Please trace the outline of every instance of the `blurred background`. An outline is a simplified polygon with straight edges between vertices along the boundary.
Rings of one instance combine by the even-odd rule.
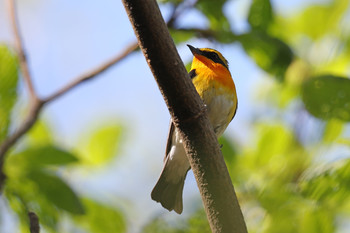
[[[350,10],[348,0],[220,0],[216,1],[206,0],[164,0],[159,3],[165,21],[170,21],[168,25],[184,64],[189,68],[192,56],[186,45],[215,48],[227,58],[237,88],[239,105],[237,114],[220,141],[225,159],[243,211],[249,232],[307,232],[350,232],[350,79]],[[181,216],[163,209],[160,204],[151,200],[150,193],[161,172],[170,118],[167,108],[141,52],[136,51],[99,76],[85,83],[46,106],[38,122],[10,152],[5,162],[6,184],[0,199],[0,233],[29,232],[27,212],[32,210],[39,216],[42,232],[210,232],[193,173],[188,173],[184,190],[184,212]],[[18,16],[35,88],[41,98],[48,96],[78,76],[110,59],[136,40],[121,1],[17,0]],[[20,75],[14,51],[14,39],[6,0],[0,2],[0,119],[0,142],[16,129],[28,112],[28,93]]]

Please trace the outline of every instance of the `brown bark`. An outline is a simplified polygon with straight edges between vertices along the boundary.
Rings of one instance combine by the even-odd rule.
[[[157,4],[155,0],[122,0],[137,37],[142,50],[168,107],[169,111],[176,126],[180,131],[185,143],[185,148],[200,191],[211,228],[213,232],[232,232],[243,233],[247,232],[246,226],[237,199],[235,192],[214,132],[209,122],[204,105],[196,91],[179,56],[162,17]]]

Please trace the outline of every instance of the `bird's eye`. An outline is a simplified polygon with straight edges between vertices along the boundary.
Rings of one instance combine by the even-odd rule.
[[[217,55],[219,54],[213,53],[212,56],[213,59],[212,60],[216,62],[220,62],[221,60],[219,56]]]

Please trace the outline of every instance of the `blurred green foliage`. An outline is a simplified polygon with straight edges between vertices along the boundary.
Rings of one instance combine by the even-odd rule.
[[[108,205],[101,204],[85,198],[83,199],[83,203],[86,209],[87,215],[85,216],[75,216],[75,220],[78,224],[83,226],[84,230],[85,228],[87,232],[101,233],[110,232],[117,233],[126,232],[126,224],[124,215],[118,210]]]
[[[118,207],[107,206],[78,194],[67,180],[66,173],[73,169],[85,168],[83,170],[91,170],[100,168],[101,164],[106,164],[116,154],[119,144],[121,129],[120,125],[110,125],[99,128],[86,135],[86,140],[91,144],[88,150],[83,143],[81,147],[76,149],[88,154],[85,157],[81,155],[58,146],[55,142],[54,137],[48,126],[44,122],[39,121],[26,137],[21,150],[12,152],[6,160],[5,167],[5,172],[8,176],[6,182],[4,193],[10,206],[17,214],[20,221],[21,232],[29,232],[28,211],[32,211],[36,213],[40,220],[40,224],[49,232],[62,232],[67,218],[72,219],[71,224],[74,224],[84,232],[119,232],[126,232],[126,226],[125,217]],[[91,160],[79,159],[102,155],[92,165]],[[99,142],[104,148],[101,153],[96,147]],[[100,154],[103,152],[107,154]]]
[[[291,63],[293,59],[293,53],[289,46],[282,41],[269,35],[262,32],[254,31],[239,36],[238,39],[249,56],[255,61],[258,66],[278,79],[283,80],[286,70]]]
[[[0,44],[0,104],[0,144],[8,133],[8,129],[10,125],[11,117],[11,111],[16,101],[17,97],[18,68],[18,63],[17,59],[11,50],[7,46]]]
[[[223,30],[225,31],[230,30],[230,25],[228,20],[224,14],[223,11],[223,7],[226,2],[226,0],[218,0],[214,1],[208,0],[200,0],[196,5],[197,9],[199,9],[205,16],[208,20],[210,25],[210,28],[214,30]]]
[[[339,119],[345,121],[350,121],[350,79],[341,77],[337,77],[332,75],[322,75],[324,76],[315,77],[311,79],[304,82],[302,92],[302,98],[305,104],[306,109],[312,114],[317,117],[324,119],[330,119],[334,118]]]
[[[330,147],[337,148],[343,145],[350,145],[348,136],[350,108],[349,70],[350,66],[350,31],[345,19],[349,17],[349,0],[336,0],[321,4],[312,4],[299,11],[287,16],[276,14],[272,1],[266,0],[252,0],[247,17],[250,28],[241,34],[230,27],[236,22],[225,21],[221,16],[227,17],[230,12],[222,10],[227,1],[218,3],[216,7],[212,6],[206,1],[199,1],[195,8],[205,16],[209,23],[207,28],[171,28],[172,34],[180,44],[187,39],[192,31],[196,36],[220,43],[239,43],[251,58],[274,82],[268,87],[259,86],[259,105],[267,106],[265,115],[256,116],[251,123],[253,138],[247,143],[240,143],[232,138],[222,137],[219,141],[222,146],[222,151],[241,204],[247,224],[249,232],[287,232],[314,233],[348,232],[342,228],[350,218],[350,167],[350,154],[338,154],[336,162],[326,157]],[[176,223],[168,221],[159,216],[145,226],[144,232],[210,232],[209,228],[199,228],[195,226],[208,224],[203,210],[198,210],[185,221],[180,220]],[[203,6],[210,6],[210,12],[203,11]],[[313,129],[310,123],[319,125],[317,129]],[[260,120],[260,117],[269,120]]]
[[[273,20],[274,14],[273,15],[273,10],[271,4],[269,0],[253,0],[253,1],[251,5],[248,17],[248,21],[252,28],[253,29],[257,30],[266,31]]]
[[[81,152],[79,153],[80,161],[85,164],[94,166],[103,165],[109,162],[113,158],[117,155],[118,150],[121,136],[122,129],[120,125],[107,125],[97,129],[92,135],[88,135],[88,137],[83,137],[78,149],[77,150]]]
[[[349,14],[349,0],[336,0],[309,5],[287,16],[278,14],[270,0],[252,0],[247,14],[248,29],[242,33],[235,31],[232,26],[236,23],[229,20],[229,12],[224,10],[229,0],[200,0],[195,2],[193,9],[207,20],[206,28],[179,28],[175,22],[169,29],[176,43],[185,43],[192,38],[201,38],[224,44],[237,43],[273,83],[269,87],[259,86],[257,105],[266,106],[264,112],[258,112],[249,120],[252,137],[246,142],[227,137],[221,137],[222,151],[241,204],[249,232],[270,233],[322,233],[345,232],[343,228],[350,219],[350,154],[340,154],[340,147],[349,148],[350,92],[349,70],[350,64],[350,32],[347,21]],[[49,126],[39,120],[20,146],[11,152],[6,161],[5,172],[8,176],[4,192],[5,199],[19,218],[21,232],[29,232],[27,212],[32,210],[39,216],[40,222],[47,232],[61,232],[67,217],[78,230],[73,232],[125,232],[129,229],[127,217],[119,208],[92,200],[77,192],[67,176],[72,170],[82,168],[88,171],[107,165],[118,155],[123,131],[121,125],[106,125],[84,135],[76,148],[68,149],[58,144]],[[1,45],[0,53],[0,142],[5,138],[11,125],[12,110],[17,98],[18,68],[17,59],[9,48]],[[199,209],[186,219],[169,222],[162,216],[157,216],[143,227],[142,232],[210,232],[204,210]],[[188,1],[172,0],[159,1],[174,7],[188,4]],[[337,154],[335,159],[328,158],[331,149]]]
[[[211,232],[206,216],[206,212],[205,214],[204,209],[199,209],[194,212],[192,216],[187,219],[180,222],[172,223],[170,223],[160,217],[157,217],[144,227],[142,232],[147,233],[160,233],[164,232],[171,233],[209,233]]]

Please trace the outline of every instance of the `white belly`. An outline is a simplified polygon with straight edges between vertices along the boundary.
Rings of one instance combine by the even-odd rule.
[[[210,96],[215,96],[214,98],[210,98],[207,96],[211,93],[206,93],[206,94],[203,99],[207,107],[207,110],[210,121],[215,133],[216,133],[217,137],[220,137],[223,133],[232,119],[234,112],[234,106],[235,104],[232,97],[231,99],[230,96],[224,95],[212,95]]]

